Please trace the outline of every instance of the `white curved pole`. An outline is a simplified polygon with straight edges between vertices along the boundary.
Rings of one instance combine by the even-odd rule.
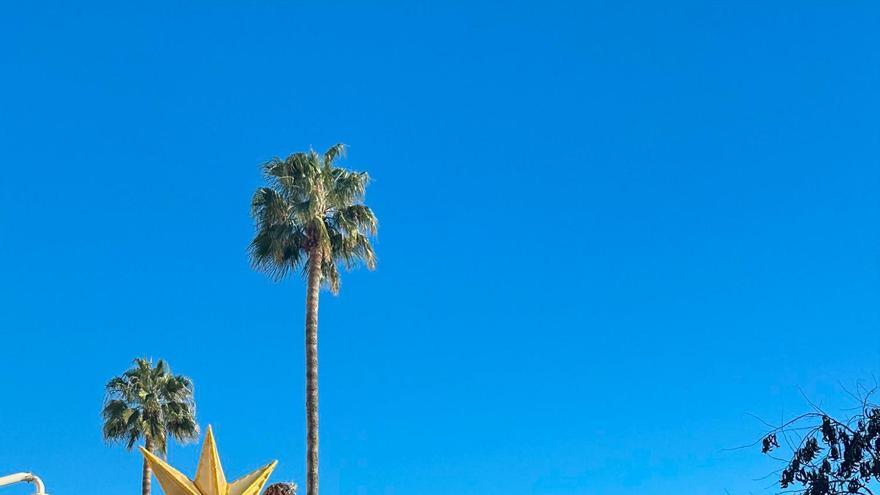
[[[22,482],[28,482],[34,484],[36,491],[34,495],[46,495],[44,485],[41,479],[31,473],[19,473],[0,477],[0,487]]]

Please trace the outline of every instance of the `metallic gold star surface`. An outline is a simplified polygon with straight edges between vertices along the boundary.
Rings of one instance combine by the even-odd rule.
[[[222,467],[211,427],[208,426],[197,469],[195,478],[191,480],[162,460],[142,447],[140,449],[147,460],[166,495],[258,495],[278,461],[274,461],[235,481],[227,483]]]

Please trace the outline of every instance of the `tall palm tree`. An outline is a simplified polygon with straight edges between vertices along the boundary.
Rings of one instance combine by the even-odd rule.
[[[134,360],[132,367],[119,376],[111,379],[106,385],[106,395],[102,411],[103,421],[103,438],[110,443],[123,443],[129,451],[139,441],[143,440],[145,449],[163,456],[167,455],[168,437],[172,437],[183,443],[198,438],[199,430],[195,416],[195,407],[192,382],[187,376],[174,375],[165,361],[159,359],[154,367],[151,360],[139,358]],[[142,495],[149,495],[151,488],[151,470],[145,458],[142,473]]]
[[[320,287],[325,287],[335,294],[339,289],[340,281],[338,265],[349,268],[362,263],[372,270],[375,265],[375,256],[369,238],[376,233],[377,221],[371,209],[362,203],[369,180],[368,174],[336,167],[334,163],[345,151],[344,145],[338,143],[321,155],[313,151],[295,153],[284,159],[274,158],[262,167],[267,186],[257,189],[252,200],[252,215],[255,221],[256,232],[249,249],[253,266],[278,281],[300,267],[307,281],[305,331],[306,365],[307,468],[306,495],[318,495],[318,312]]]

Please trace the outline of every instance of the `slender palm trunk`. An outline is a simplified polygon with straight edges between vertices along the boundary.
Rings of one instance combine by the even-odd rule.
[[[151,469],[145,456],[143,463],[142,480],[142,495],[150,495],[151,489]],[[148,438],[145,443],[145,449],[151,452],[153,451],[152,447],[152,443]]]
[[[319,449],[318,387],[318,317],[319,295],[321,280],[321,253],[316,249],[309,255],[309,267],[306,306],[306,325],[305,334],[306,356],[306,404],[307,426],[307,485],[306,495],[318,495]]]

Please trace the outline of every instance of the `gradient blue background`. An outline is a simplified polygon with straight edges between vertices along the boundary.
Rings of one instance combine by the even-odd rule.
[[[245,250],[252,232],[247,204],[269,157],[343,141],[351,146],[346,166],[367,170],[376,178],[367,195],[381,221],[378,271],[347,274],[340,297],[323,296],[321,309],[322,493],[363,495],[764,493],[773,480],[754,481],[777,467],[756,450],[724,451],[756,439],[764,429],[748,412],[773,420],[808,407],[798,389],[837,412],[850,405],[840,387],[880,374],[880,11],[874,2],[471,2],[437,5],[223,1],[150,5],[6,3],[0,17],[0,471],[31,469],[44,476],[53,495],[139,493],[140,456],[101,443],[99,414],[103,383],[137,356],[163,357],[195,380],[200,422],[214,425],[228,476],[236,477],[274,457],[281,463],[273,479],[304,481],[302,281],[273,284],[249,268]],[[170,460],[191,474],[199,447],[172,447]]]

